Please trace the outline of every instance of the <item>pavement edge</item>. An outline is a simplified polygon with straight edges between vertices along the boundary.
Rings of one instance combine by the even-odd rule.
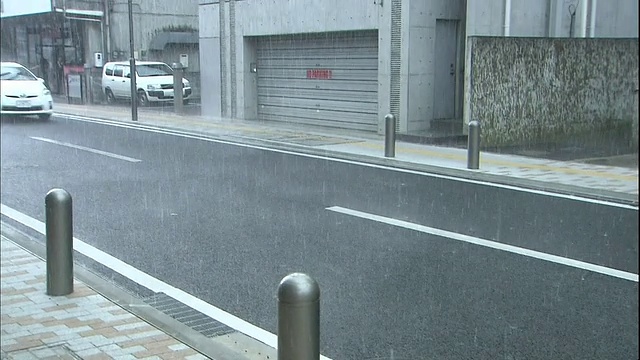
[[[135,123],[119,120],[103,118],[90,118],[95,121],[115,122],[141,128],[156,128],[180,134],[201,136],[209,139],[255,146],[268,147],[278,150],[293,151],[318,156],[331,157],[344,160],[364,162],[377,165],[392,167],[400,169],[426,172],[439,175],[488,182],[503,185],[520,187],[532,190],[542,191],[573,196],[578,196],[594,200],[606,201],[628,205],[638,206],[639,202],[638,195],[622,193],[613,191],[589,188],[576,185],[570,185],[485,173],[480,170],[457,169],[425,164],[411,163],[393,158],[381,158],[369,155],[353,154],[332,150],[322,149],[306,146],[237,135],[232,136],[226,135],[221,136],[205,132],[164,125]],[[59,116],[74,120],[78,120],[73,113],[55,113]]]
[[[85,267],[74,261],[74,277],[98,293],[122,308],[162,331],[196,350],[211,359],[218,360],[233,360],[276,359],[276,350],[256,340],[236,331],[231,334],[210,338],[205,336],[145,303],[141,299],[103,278]],[[2,220],[0,224],[0,231],[3,236],[45,261],[46,257],[46,246],[22,231]]]

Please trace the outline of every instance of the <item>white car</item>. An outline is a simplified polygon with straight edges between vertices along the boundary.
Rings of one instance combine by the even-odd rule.
[[[152,102],[164,102],[173,101],[174,96],[173,83],[173,69],[163,62],[147,61],[136,61],[136,82],[138,103],[143,106],[147,106]],[[119,99],[131,99],[130,65],[128,61],[120,61],[116,62],[109,62],[104,65],[102,79],[102,88],[104,92],[108,103],[112,103]],[[183,102],[187,104],[192,92],[189,81],[183,78]]]
[[[1,62],[0,79],[1,108],[0,115],[21,116],[36,115],[45,120],[49,119],[53,112],[53,100],[50,91],[46,86],[43,79],[37,77],[29,70],[25,67],[15,62]]]

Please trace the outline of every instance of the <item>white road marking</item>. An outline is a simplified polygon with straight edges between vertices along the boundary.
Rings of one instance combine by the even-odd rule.
[[[541,190],[532,189],[516,186],[489,182],[445,175],[430,173],[416,170],[404,169],[389,166],[374,164],[352,160],[342,159],[319,155],[309,154],[287,150],[275,149],[262,146],[246,144],[231,141],[216,139],[195,133],[191,133],[186,131],[165,129],[149,125],[135,124],[127,124],[117,121],[66,114],[55,114],[57,116],[73,120],[93,123],[136,130],[175,136],[211,142],[279,153],[355,165],[387,170],[461,182],[523,192],[540,195],[571,200],[639,211],[637,206],[617,203],[610,201],[594,199],[573,195],[557,193]],[[284,142],[269,141],[275,143],[288,144]]]
[[[37,137],[29,137],[32,139],[45,142],[63,146],[80,150],[86,151],[97,154],[107,156],[113,158],[130,162],[141,162],[142,160],[129,157],[108,152],[91,148],[59,141],[54,140],[45,138]]]
[[[169,296],[234,329],[269,346],[277,349],[277,336],[263,329],[210,304],[184,291],[174,287],[104,252],[74,237],[73,242],[73,248],[80,253],[107,267],[133,281],[155,292],[162,292]],[[46,236],[46,224],[3,204],[0,204],[0,213]],[[322,360],[331,360],[331,359],[321,355]]]
[[[337,206],[333,206],[325,209],[335,212],[387,224],[433,235],[478,245],[546,261],[606,275],[635,282],[639,282],[639,276],[636,274],[610,268],[585,262],[510,245],[452,232],[399,220]]]

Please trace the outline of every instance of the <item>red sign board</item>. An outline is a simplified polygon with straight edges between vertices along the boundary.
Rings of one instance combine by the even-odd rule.
[[[84,72],[84,67],[81,65],[64,65],[63,70],[65,76],[69,74],[83,74]]]
[[[308,69],[307,72],[307,79],[331,79],[332,77],[332,70],[328,69]]]

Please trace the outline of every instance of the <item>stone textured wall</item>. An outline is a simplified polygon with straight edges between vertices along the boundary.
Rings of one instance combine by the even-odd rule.
[[[470,66],[468,79],[465,85],[468,92],[467,119],[480,121],[482,128],[482,143],[486,146],[494,146],[543,142],[554,138],[628,125],[631,132],[634,92],[638,75],[638,39],[569,39],[497,37],[470,37],[468,46]]]

